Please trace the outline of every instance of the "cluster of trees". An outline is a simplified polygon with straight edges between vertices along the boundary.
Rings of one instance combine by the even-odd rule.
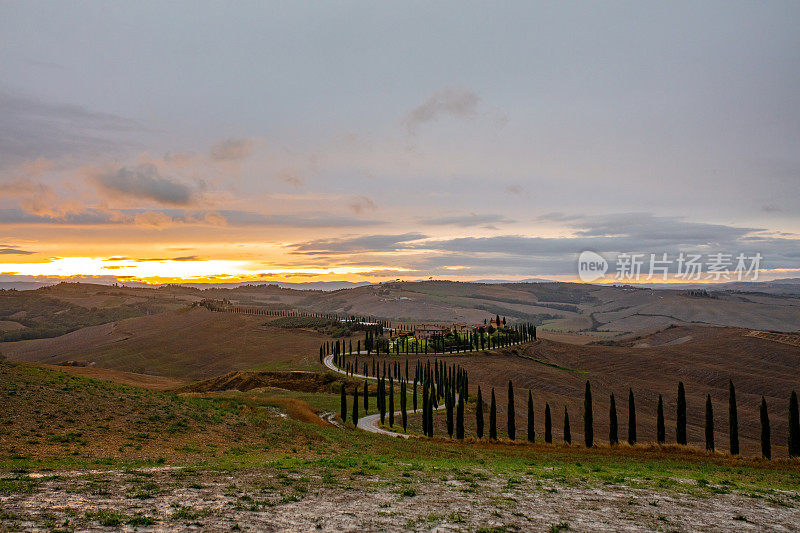
[[[489,335],[481,328],[466,333],[434,336],[424,341],[414,339],[407,335],[397,335],[392,350],[390,340],[383,336],[382,326],[366,328],[364,341],[358,340],[354,344],[352,339],[346,340],[327,341],[320,346],[320,363],[326,355],[334,355],[334,363],[349,373],[356,372],[359,367],[357,363],[358,355],[365,351],[367,356],[393,353],[399,355],[438,353],[460,353],[478,350],[495,349],[527,342],[537,338],[536,326],[532,324],[519,324]]]

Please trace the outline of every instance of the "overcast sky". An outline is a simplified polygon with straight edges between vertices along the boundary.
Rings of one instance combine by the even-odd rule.
[[[105,2],[59,3],[0,1],[0,272],[4,280],[40,276],[129,276],[157,280],[212,278],[292,280],[417,278],[575,278],[577,253],[589,249],[611,257],[616,252],[763,254],[767,277],[800,277],[800,4],[793,2],[598,2],[594,3],[378,2]]]

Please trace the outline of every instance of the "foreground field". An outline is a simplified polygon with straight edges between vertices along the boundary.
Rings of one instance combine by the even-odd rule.
[[[3,406],[0,436],[0,519],[7,530],[72,530],[150,527],[159,530],[275,530],[320,528],[326,530],[432,530],[436,528],[503,531],[536,529],[609,530],[634,529],[791,530],[800,518],[800,462],[783,460],[765,461],[708,454],[689,448],[640,446],[588,450],[577,446],[472,442],[461,444],[443,438],[405,441],[325,423],[318,415],[338,409],[337,380],[303,378],[304,387],[314,382],[313,392],[289,391],[275,387],[176,394],[119,385],[19,363],[0,363]]]
[[[13,529],[118,529],[148,526],[161,530],[254,531],[309,530],[423,531],[442,530],[492,531],[557,531],[684,530],[725,531],[793,530],[800,518],[796,492],[762,490],[744,491],[736,484],[720,484],[694,479],[670,480],[668,488],[630,487],[637,482],[613,475],[596,466],[592,477],[577,479],[556,463],[533,461],[527,466],[499,472],[490,466],[458,466],[446,463],[413,462],[394,465],[368,459],[351,458],[352,463],[305,464],[301,461],[284,460],[261,467],[236,470],[138,469],[49,475],[41,479],[24,475],[2,480],[6,487],[16,482],[25,492],[2,497],[4,523]]]

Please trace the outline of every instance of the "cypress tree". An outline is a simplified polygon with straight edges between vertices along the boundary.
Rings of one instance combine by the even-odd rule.
[[[354,426],[357,426],[359,416],[358,412],[359,398],[359,393],[357,385],[354,389],[352,417]]]
[[[534,413],[534,409],[532,395],[531,391],[529,390],[528,406],[527,421],[527,438],[529,442],[535,442],[535,436]]]
[[[585,444],[587,448],[591,448],[593,445],[593,413],[592,398],[590,382],[587,379],[585,386],[584,413],[584,428]]]
[[[418,381],[417,383],[417,378],[416,375],[413,384],[413,391],[412,393],[413,409],[416,414],[417,408],[417,389]]]
[[[364,398],[363,402],[364,410],[365,415],[368,414],[369,402],[369,395],[368,380],[365,376],[364,385]]]
[[[478,439],[483,439],[484,422],[483,403],[481,390],[479,385],[478,390],[476,404],[476,432]]]
[[[347,418],[347,403],[346,390],[345,383],[342,383],[341,390],[341,411],[340,413],[342,421],[345,422]]]
[[[456,420],[456,437],[461,440],[465,439],[464,438],[464,397],[462,393],[458,397],[457,413]]]
[[[389,379],[389,407],[388,411],[389,419],[389,426],[393,428],[394,420],[394,415],[395,411],[394,402],[394,392],[393,379],[391,376]]]
[[[401,404],[401,414],[402,424],[404,432],[407,430],[407,381],[401,381],[401,399],[400,397]]]
[[[766,459],[771,459],[771,442],[770,425],[766,402],[763,396],[762,397],[760,408],[761,434],[761,441],[762,457]]]
[[[452,439],[454,428],[454,407],[451,399],[448,393],[445,398],[446,410],[447,428],[448,434]]]
[[[629,445],[634,445],[637,441],[636,413],[634,396],[632,391],[629,387],[628,416],[628,441]]]
[[[564,442],[571,445],[571,434],[569,418],[567,407],[565,405],[564,410]]]
[[[665,424],[663,404],[663,399],[661,394],[659,394],[657,413],[657,441],[660,445],[665,443]]]
[[[423,434],[428,436],[427,408],[427,381],[425,381],[423,385],[422,392],[422,420]]]
[[[793,390],[790,396],[789,415],[789,426],[788,447],[789,457],[796,457],[800,456],[800,414],[798,408],[798,400],[796,392]]]
[[[714,451],[715,447],[714,436],[714,432],[713,409],[710,394],[707,395],[705,410],[705,443],[707,451]]]
[[[430,395],[428,403],[428,409],[429,415],[428,413],[429,427],[429,436],[433,437],[434,433],[433,414],[433,407],[435,400],[435,392],[432,386],[430,390]]]
[[[513,385],[511,380],[509,380],[508,389],[508,406],[507,423],[508,435],[510,440],[515,440],[515,409],[514,400]]]
[[[617,445],[619,441],[618,440],[618,424],[617,413],[614,394],[612,393],[610,396],[610,403],[609,418],[610,422],[609,431],[609,441],[611,446]]]
[[[380,419],[382,425],[385,421],[386,410],[385,391],[385,382],[384,378],[379,378],[379,395],[378,400],[380,412]]]
[[[735,389],[731,379],[729,381],[729,426],[730,448],[730,453],[733,455],[739,455],[738,414],[736,399]]]
[[[552,427],[551,412],[550,408],[549,403],[546,403],[545,412],[545,442],[549,444],[552,443]]]
[[[492,440],[497,440],[496,414],[496,408],[495,395],[494,388],[492,388],[491,396],[490,411],[490,429],[489,438]]]
[[[676,441],[679,445],[687,445],[687,430],[686,407],[685,391],[683,382],[679,382],[678,388],[677,407]]]

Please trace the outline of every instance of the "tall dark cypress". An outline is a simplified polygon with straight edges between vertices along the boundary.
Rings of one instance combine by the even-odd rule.
[[[401,395],[400,399],[401,405],[401,417],[403,429],[405,432],[407,429],[407,381],[401,381]]]
[[[369,402],[369,397],[368,378],[365,377],[364,388],[364,398],[363,402],[364,410],[365,415],[368,414]]]
[[[705,410],[705,443],[707,451],[715,451],[714,430],[713,409],[710,394],[707,395]]]
[[[423,434],[427,436],[429,435],[428,431],[427,410],[427,381],[424,381],[422,389],[422,422]]]
[[[532,394],[529,389],[528,405],[527,422],[527,438],[529,442],[535,442],[534,408]]]
[[[429,436],[432,437],[434,436],[433,409],[433,405],[435,404],[435,391],[432,386],[429,393],[428,409],[429,431]]]
[[[478,390],[476,404],[476,434],[479,440],[483,438],[484,422],[483,403],[481,390],[479,385]]]
[[[676,438],[677,444],[682,445],[687,445],[687,423],[685,391],[683,382],[679,382],[678,388],[677,407]]]
[[[628,412],[628,445],[634,445],[637,441],[637,431],[636,412],[634,396],[632,391],[629,387]]]
[[[413,406],[413,410],[416,414],[417,408],[417,390],[418,380],[416,376],[415,376],[413,384],[412,398]]]
[[[385,421],[386,410],[385,393],[385,378],[379,378],[378,402],[379,406],[380,414],[380,419],[382,425]]]
[[[798,408],[798,400],[796,392],[793,390],[790,396],[789,413],[788,453],[790,457],[800,457],[800,414]]]
[[[462,393],[458,397],[457,413],[456,418],[456,435],[457,439],[464,439],[464,397]]]
[[[760,408],[761,434],[761,441],[762,457],[766,459],[771,459],[771,442],[770,425],[766,402],[763,396],[762,397]]]
[[[394,390],[393,379],[391,376],[389,379],[389,407],[388,412],[389,422],[389,426],[393,428],[394,420],[394,415],[395,411],[394,402]]]
[[[342,421],[345,422],[347,419],[347,403],[346,390],[345,383],[342,383],[341,390],[341,405],[340,407],[341,411],[340,413]]]
[[[564,410],[564,442],[570,445],[572,441],[571,437],[571,433],[569,417],[567,408],[565,405]]]
[[[659,394],[658,404],[657,411],[657,441],[660,445],[665,443],[665,423],[664,414],[663,399],[661,394]]]
[[[735,389],[731,379],[729,381],[729,426],[730,448],[730,453],[733,455],[739,455],[739,450],[738,418],[738,413],[736,400]]]
[[[491,396],[490,411],[490,429],[489,438],[492,440],[497,440],[496,414],[496,405],[494,388],[492,388]]]
[[[448,435],[452,438],[454,429],[454,407],[451,398],[448,393],[445,397],[446,411],[446,418]]]
[[[359,403],[359,393],[357,385],[354,389],[353,399],[353,403],[352,418],[354,426],[357,426],[359,417],[358,411]]]
[[[614,394],[612,393],[610,396],[610,402],[609,419],[610,423],[609,430],[609,441],[611,446],[617,445],[619,441],[618,438],[618,423],[616,406]]]
[[[549,444],[552,443],[552,425],[551,412],[550,408],[549,403],[546,403],[545,410],[545,437],[544,435],[545,442]]]
[[[584,413],[584,428],[585,444],[587,448],[591,448],[593,445],[593,439],[594,435],[593,430],[593,415],[592,396],[590,383],[587,379],[585,386]]]
[[[508,389],[508,405],[507,422],[508,436],[510,440],[515,440],[516,427],[515,424],[515,409],[514,398],[513,385],[511,380],[509,380]]]

